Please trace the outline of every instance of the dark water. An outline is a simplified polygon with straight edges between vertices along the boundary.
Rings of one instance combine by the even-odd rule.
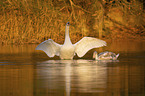
[[[90,51],[82,58],[75,57],[74,60],[59,60],[59,57],[52,58],[48,58],[46,54],[40,51],[35,51],[35,47],[38,45],[18,45],[20,46],[14,45],[0,46],[1,50],[0,51],[0,96],[145,96],[145,42],[123,41],[125,42],[118,42],[108,43],[108,46]],[[95,50],[98,52],[102,52],[108,50],[117,53],[121,53],[117,61],[96,61],[92,59],[92,54]]]

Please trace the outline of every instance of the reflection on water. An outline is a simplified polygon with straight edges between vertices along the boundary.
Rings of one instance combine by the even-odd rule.
[[[37,45],[18,45],[20,46],[13,45],[5,46],[1,46],[0,57],[0,96],[91,96],[145,96],[145,66],[144,62],[145,54],[145,42],[122,42],[116,43],[118,42],[112,42],[114,43],[109,43],[107,47],[96,49],[96,51],[100,52],[108,50],[108,51],[112,51],[116,53],[120,53],[120,57],[119,57],[118,61],[96,61],[92,59],[92,54],[94,50],[89,51],[84,57],[83,59],[79,59],[75,56],[75,60],[61,60],[57,57],[53,58],[48,58],[46,54],[40,51],[36,51],[34,50]]]
[[[49,87],[49,89],[57,89],[58,86],[60,86],[63,88],[65,88],[67,96],[70,96],[70,93],[73,92],[90,92],[88,93],[95,92],[104,92],[106,88],[107,72],[107,67],[103,67],[107,65],[103,64],[104,66],[97,64],[97,62],[96,61],[80,60],[50,60],[45,62],[40,63],[37,66],[37,67],[42,69],[38,70],[37,69],[37,74],[39,79],[45,78],[44,82],[43,80],[42,83],[43,87]],[[60,81],[60,77],[61,79],[63,81]],[[49,85],[50,83],[52,85]],[[47,84],[48,82],[49,84]],[[59,83],[60,82],[62,83]]]
[[[20,65],[22,66],[17,65],[3,64],[4,65],[0,65],[0,96],[33,96],[33,70],[32,71],[33,66],[31,65]]]

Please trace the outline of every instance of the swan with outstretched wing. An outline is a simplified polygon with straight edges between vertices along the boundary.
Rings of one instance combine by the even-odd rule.
[[[91,37],[84,37],[79,41],[77,43],[73,44],[72,43],[69,36],[69,24],[70,26],[69,22],[67,22],[65,32],[65,40],[63,45],[61,45],[55,42],[51,39],[49,39],[39,44],[36,48],[36,50],[41,50],[45,52],[49,57],[54,57],[55,55],[60,56],[61,59],[73,59],[73,58],[75,55],[76,54],[80,57],[82,57],[90,50],[94,48],[98,48],[101,47],[106,46],[106,42],[102,40]]]

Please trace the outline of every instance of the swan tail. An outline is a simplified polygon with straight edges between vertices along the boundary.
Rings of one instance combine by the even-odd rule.
[[[119,57],[119,53],[116,55],[116,59]]]

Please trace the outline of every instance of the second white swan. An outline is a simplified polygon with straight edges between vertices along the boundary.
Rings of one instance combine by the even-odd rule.
[[[73,44],[72,43],[69,36],[69,24],[70,26],[69,22],[67,22],[65,32],[65,40],[63,45],[61,45],[55,42],[51,39],[49,39],[39,44],[36,48],[36,50],[41,50],[45,52],[49,57],[54,57],[55,55],[60,56],[60,59],[73,59],[73,58],[77,53],[78,57],[82,57],[90,50],[94,48],[103,47],[101,46],[106,46],[106,42],[102,40],[91,37],[84,37],[79,41],[77,43]]]

